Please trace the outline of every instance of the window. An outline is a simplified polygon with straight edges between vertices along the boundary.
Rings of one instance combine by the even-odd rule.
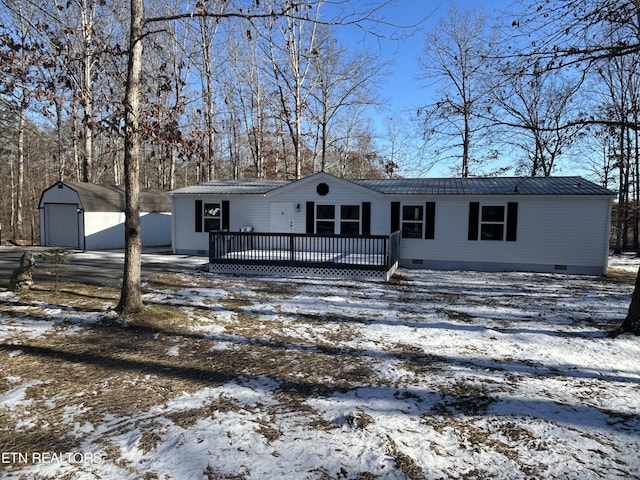
[[[468,240],[492,240],[512,242],[517,241],[518,225],[518,202],[510,202],[505,205],[483,205],[481,209],[479,202],[469,202],[469,211]]]
[[[501,241],[504,240],[505,222],[505,206],[487,205],[483,205],[481,211],[480,240],[497,240]]]
[[[360,231],[360,205],[341,205],[340,226],[340,234],[345,235],[359,235]]]
[[[339,227],[339,233],[343,235],[360,235],[361,206],[357,205],[344,205],[340,206],[332,205],[316,205],[315,229],[315,233],[320,234],[327,234],[332,235],[336,233],[336,223]],[[336,215],[339,211],[339,217]]]
[[[402,238],[422,238],[423,218],[423,206],[414,206],[404,205],[402,208]]]
[[[204,231],[218,231],[222,230],[222,226],[221,203],[204,203]]]
[[[317,205],[316,214],[316,234],[335,234],[335,205]]]
[[[322,196],[326,196],[329,192],[329,186],[325,183],[321,183],[317,185],[316,192],[317,190],[318,195]]]

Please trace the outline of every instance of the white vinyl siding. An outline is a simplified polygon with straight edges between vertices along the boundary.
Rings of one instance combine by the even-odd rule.
[[[418,239],[401,239],[401,258],[410,264],[413,260],[466,263],[491,263],[533,265],[546,265],[550,271],[556,266],[572,265],[579,266],[589,266],[606,265],[607,236],[609,229],[607,223],[611,200],[607,197],[569,197],[533,196],[496,199],[493,204],[507,205],[507,202],[518,202],[517,242],[468,241],[468,226],[469,202],[476,201],[482,205],[492,204],[491,200],[480,197],[451,196],[438,199],[435,229],[437,238],[427,243]]]
[[[308,181],[304,179],[266,195],[267,201],[291,201],[296,205],[300,205],[300,212],[296,207],[296,233],[306,233],[306,202],[313,202],[316,214],[318,205],[335,205],[335,225],[334,232],[338,235],[343,227],[341,223],[343,214],[350,216],[347,211],[343,212],[343,207],[358,206],[360,218],[360,233],[363,213],[362,203],[371,202],[370,235],[387,235],[389,231],[389,225],[390,206],[388,201],[380,194],[374,191],[337,178],[331,178],[314,181]],[[325,195],[318,195],[316,188],[319,183],[326,183],[329,187],[329,192]],[[344,229],[354,231],[354,226],[344,225]],[[353,219],[344,219],[347,223],[356,221]]]
[[[435,194],[431,195],[387,194],[324,174],[318,174],[271,190],[265,194],[241,194],[211,195],[192,193],[173,194],[174,249],[177,253],[200,252],[205,255],[208,250],[208,233],[195,232],[194,217],[194,202],[211,203],[229,201],[229,230],[234,233],[245,227],[252,227],[254,232],[271,232],[271,204],[287,202],[292,205],[292,228],[295,233],[306,233],[308,229],[316,231],[318,222],[327,222],[326,229],[338,234],[342,229],[342,210],[345,205],[354,207],[344,229],[355,232],[354,224],[363,232],[365,215],[370,235],[389,235],[392,222],[408,233],[400,242],[400,263],[404,266],[491,270],[503,269],[541,271],[565,271],[569,272],[603,274],[606,268],[611,201],[611,195],[553,195],[535,194],[473,195]],[[478,206],[477,239],[470,235],[470,203]],[[330,218],[318,218],[318,207],[329,204],[335,208]],[[483,225],[487,237],[491,230],[500,241],[480,240]],[[329,187],[325,195],[320,195],[316,189],[321,182]],[[359,220],[355,219],[356,206],[359,210]]]
[[[317,205],[335,205],[336,213],[334,232],[339,234],[341,206],[359,206],[360,224],[362,220],[362,202],[371,202],[371,235],[387,235],[389,231],[390,206],[383,196],[367,189],[338,179],[323,182],[329,184],[329,193],[323,197],[316,192],[317,182],[300,182],[265,195],[231,195],[221,196],[186,194],[172,195],[173,215],[173,250],[177,253],[207,253],[209,237],[207,232],[195,232],[194,204],[196,200],[201,200],[203,205],[210,203],[220,203],[224,200],[229,200],[229,232],[237,231],[245,227],[253,227],[253,232],[270,232],[270,205],[275,202],[290,202],[294,205],[293,223],[294,233],[306,233],[306,202],[314,201],[314,213]],[[353,218],[346,221],[352,222]]]

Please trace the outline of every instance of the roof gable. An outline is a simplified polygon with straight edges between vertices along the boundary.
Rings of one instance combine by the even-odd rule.
[[[325,172],[319,172],[295,181],[291,181],[287,184],[268,192],[269,195],[281,194],[293,189],[297,189],[311,184],[318,185],[322,183],[330,184],[333,186],[342,186],[354,190],[359,190],[368,195],[380,195],[381,192],[366,185],[356,182],[334,176]]]

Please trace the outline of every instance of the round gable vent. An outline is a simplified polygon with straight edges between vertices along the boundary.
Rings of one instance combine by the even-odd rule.
[[[317,185],[316,192],[317,190],[318,195],[322,196],[326,196],[329,192],[329,186],[325,183],[321,183]]]

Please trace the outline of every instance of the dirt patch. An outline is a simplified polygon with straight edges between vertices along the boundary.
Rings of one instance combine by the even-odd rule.
[[[220,279],[208,274],[170,275],[150,279],[145,283],[146,307],[142,313],[120,319],[111,309],[120,295],[117,288],[64,284],[59,295],[46,282],[22,297],[7,295],[0,309],[4,321],[0,354],[4,374],[0,380],[0,447],[5,451],[73,451],[86,445],[102,450],[106,462],[138,478],[168,478],[171,467],[161,466],[158,455],[202,455],[193,475],[208,478],[244,478],[256,474],[255,452],[267,453],[285,470],[302,456],[300,478],[380,478],[386,474],[411,478],[488,478],[497,472],[484,459],[497,459],[502,469],[540,479],[545,471],[544,461],[525,466],[523,459],[533,450],[542,458],[553,445],[545,443],[549,431],[570,445],[584,445],[587,453],[572,451],[561,458],[597,472],[606,461],[624,468],[629,445],[620,446],[637,425],[637,415],[629,408],[609,408],[615,383],[630,399],[635,377],[631,366],[614,373],[591,363],[589,351],[617,352],[611,340],[594,330],[591,314],[604,299],[612,310],[621,286],[598,287],[597,303],[581,301],[581,295],[593,296],[588,282],[573,280],[551,287],[548,278],[527,277],[529,283],[514,291],[512,277],[497,276],[512,292],[481,303],[487,295],[456,293],[459,277],[444,277],[431,283],[406,273],[409,286],[348,283],[309,285],[302,281]],[[563,303],[539,302],[534,280]],[[568,344],[576,347],[576,366],[563,364]],[[604,440],[590,426],[600,420],[612,434]],[[575,426],[556,425],[553,414],[570,422],[575,414]],[[508,413],[495,414],[506,396],[509,403]],[[519,301],[504,312],[494,313],[516,297]],[[321,459],[338,459],[338,466],[328,467]],[[209,450],[201,446],[216,445],[220,437],[225,444]],[[491,286],[484,280],[479,286],[487,292]],[[175,454],[165,447],[176,441]],[[239,462],[226,470],[227,460]]]
[[[257,316],[242,311],[251,301],[241,296],[224,302],[224,308],[230,308],[237,313],[232,320],[223,322],[224,332],[214,338],[194,332],[193,314],[185,306],[159,302],[148,302],[144,312],[122,319],[109,315],[109,304],[117,298],[117,290],[108,288],[90,289],[67,283],[63,292],[57,296],[42,285],[19,299],[28,316],[46,318],[45,304],[70,311],[93,311],[104,317],[95,324],[77,326],[72,335],[64,335],[64,329],[74,325],[61,316],[49,333],[32,339],[16,336],[0,347],[0,356],[5,358],[13,352],[20,352],[5,363],[5,377],[19,378],[21,383],[42,381],[26,391],[31,408],[1,414],[0,446],[6,451],[73,451],[81,440],[69,437],[80,421],[89,425],[99,424],[105,416],[130,417],[164,404],[177,396],[242,378],[270,377],[277,380],[290,408],[304,409],[304,399],[337,391],[345,391],[367,384],[374,375],[370,359],[359,356],[356,352],[338,351],[328,342],[318,345],[291,330],[292,336],[283,333],[283,322],[263,323],[259,329]],[[200,408],[170,413],[166,416],[177,425],[188,428],[201,419],[238,407],[221,399]],[[151,451],[159,441],[157,434],[147,424],[138,445],[143,452]],[[266,420],[260,420],[257,431],[271,442],[282,434]],[[341,326],[329,339],[347,338],[350,334],[348,326]],[[179,280],[170,277],[156,280],[146,288],[161,284],[166,287]],[[318,428],[329,428],[329,423],[308,412]],[[213,285],[212,280],[195,277],[192,281],[200,287]],[[197,316],[215,318],[215,310],[200,308]],[[8,391],[12,386],[6,378],[1,380],[0,391]],[[74,422],[72,411],[82,412]],[[12,306],[4,306],[6,314]]]
[[[389,454],[394,460],[396,466],[409,480],[425,480],[428,478],[413,458],[405,453],[402,452],[392,438],[388,435],[387,439]]]
[[[490,406],[498,400],[490,394],[486,385],[473,382],[467,382],[458,380],[451,384],[442,386],[441,391],[442,400],[438,401],[431,407],[431,411],[437,415],[452,415],[461,414],[469,416],[474,416],[486,414]]]
[[[608,268],[605,279],[609,282],[612,282],[631,285],[635,283],[638,273],[637,271],[633,271],[622,269]]]
[[[463,311],[454,310],[450,308],[440,308],[435,311],[445,316],[450,320],[460,322],[471,323],[474,317],[468,313]]]

